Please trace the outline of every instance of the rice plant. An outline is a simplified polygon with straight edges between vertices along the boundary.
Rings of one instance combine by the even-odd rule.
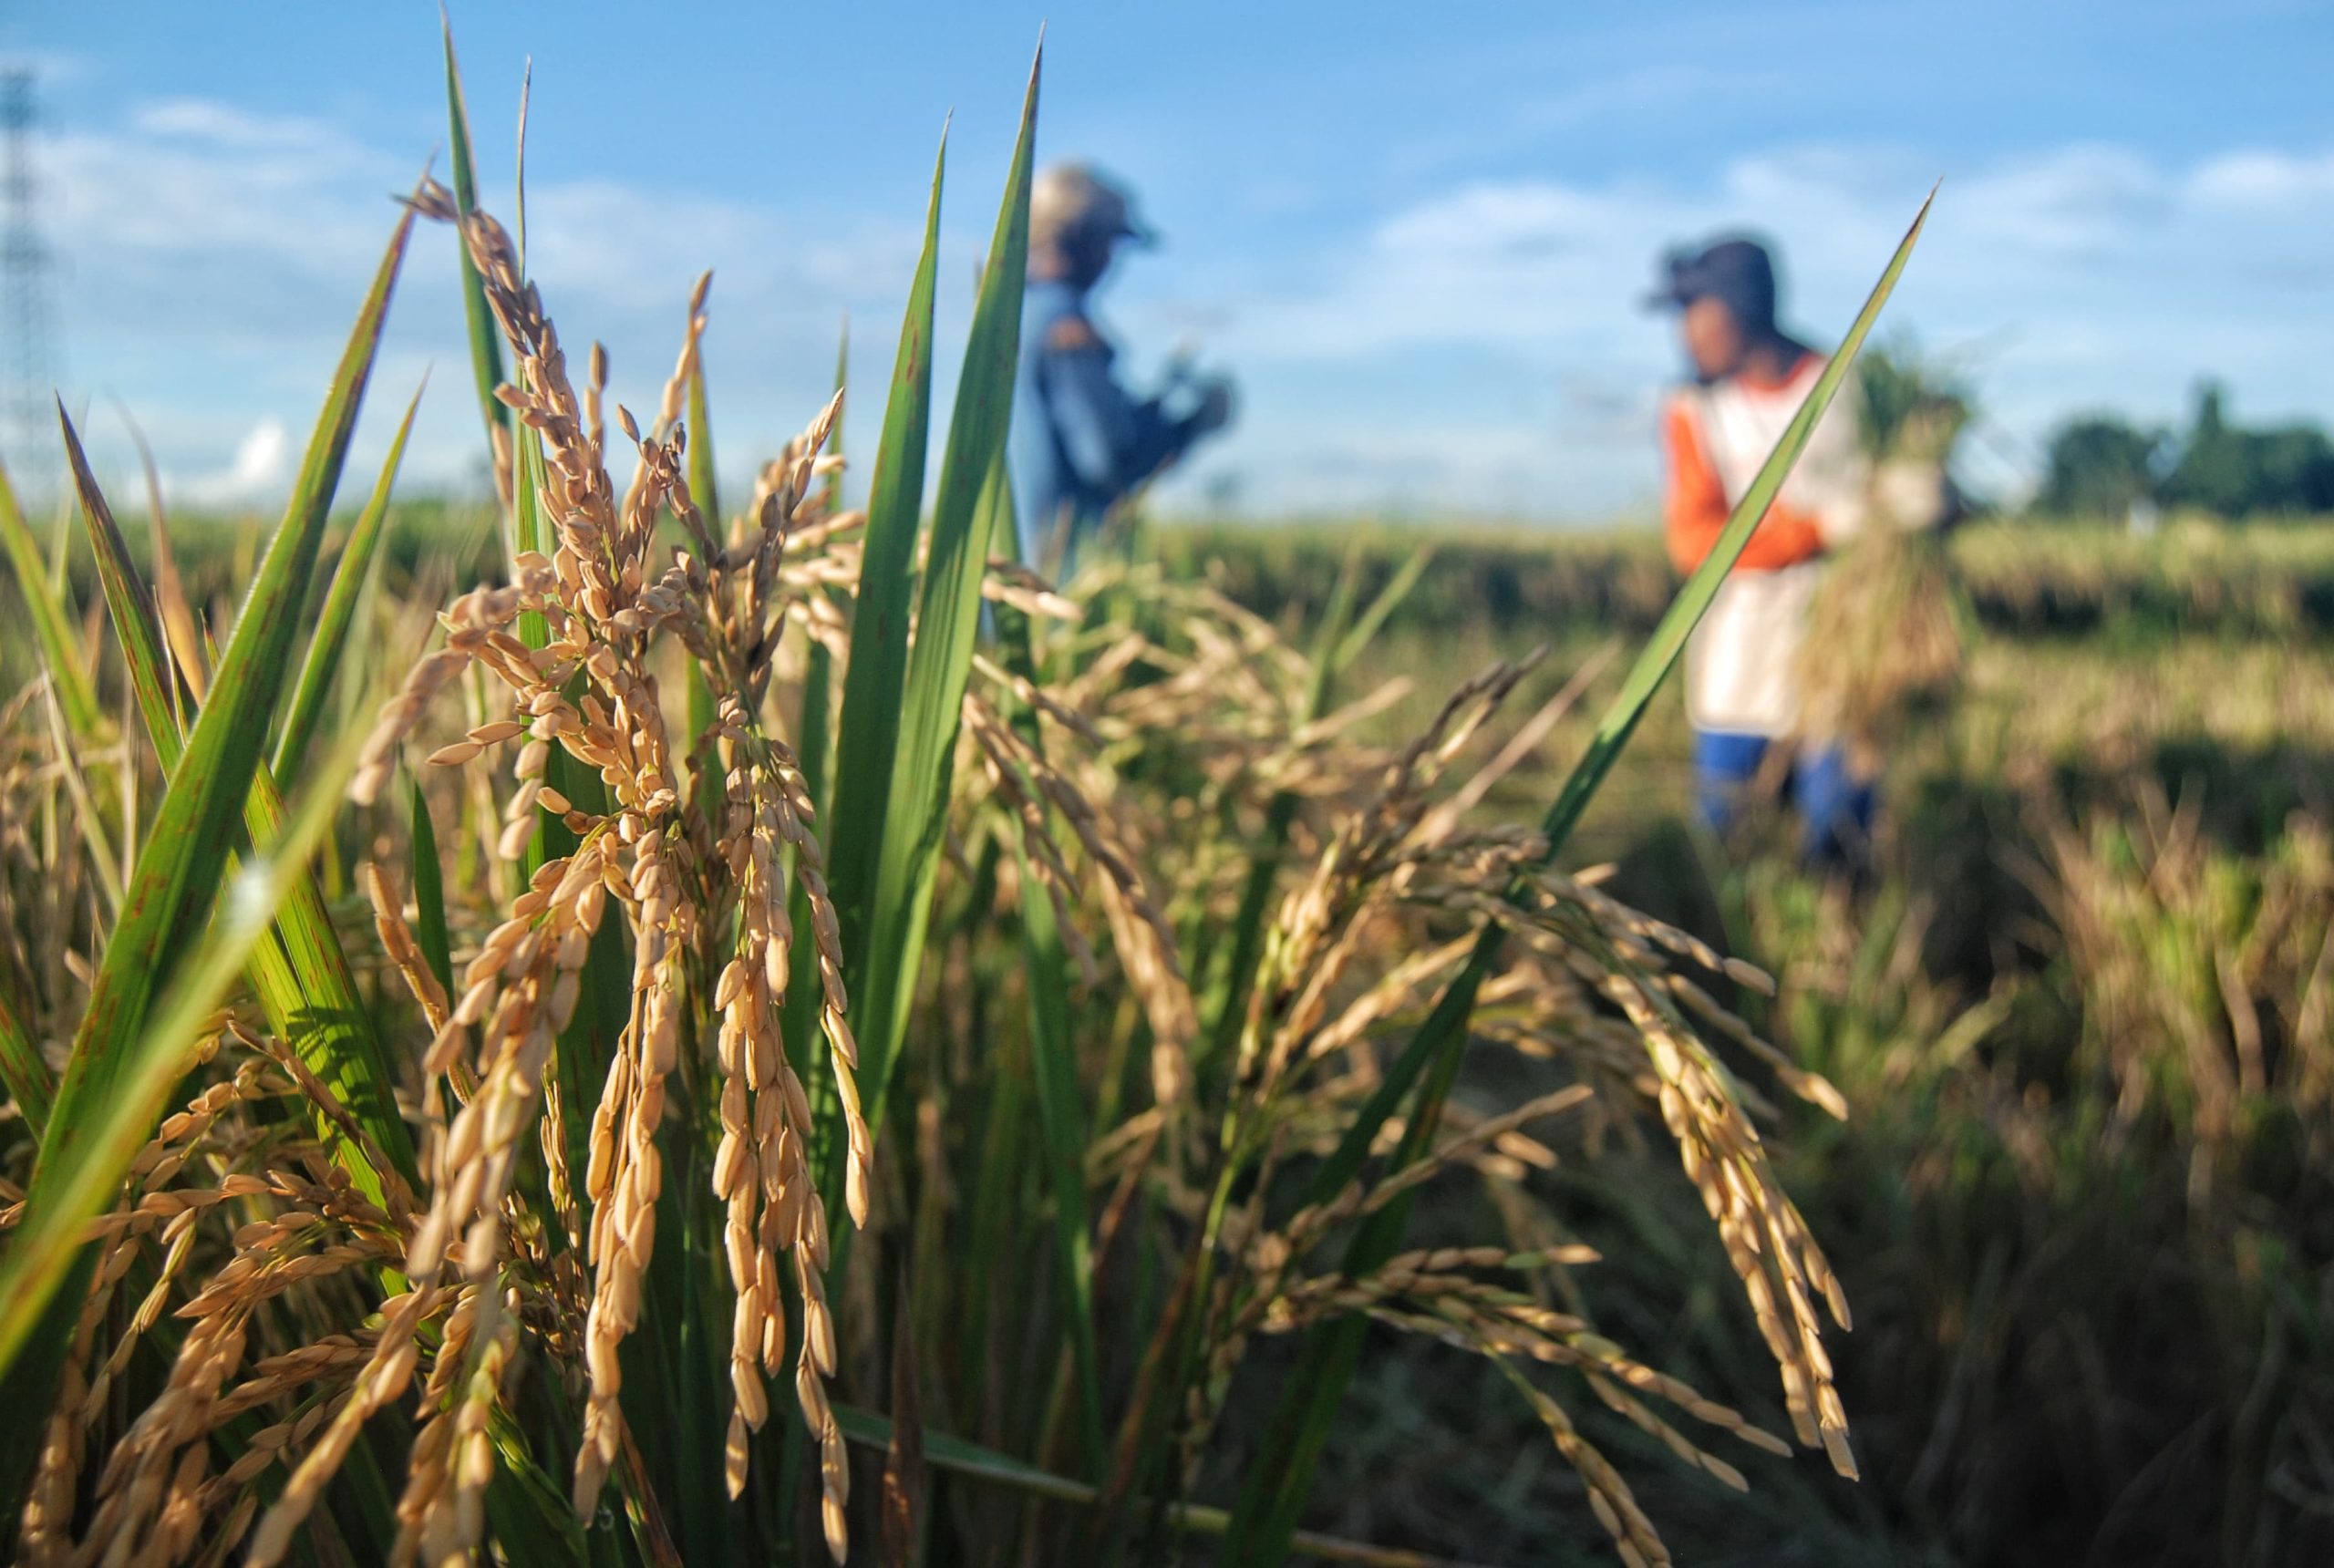
[[[1668,1562],[1658,1528],[1579,1413],[1593,1403],[1723,1486],[1746,1484],[1727,1450],[1816,1448],[1855,1474],[1822,1320],[1848,1320],[1835,1273],[1774,1173],[1751,1073],[1836,1113],[1841,1102],[1691,978],[1761,978],[1563,869],[1565,843],[1878,314],[1918,233],[1907,233],[1816,393],[1654,635],[1536,829],[1484,820],[1482,798],[1527,756],[1504,711],[1533,660],[1500,661],[1461,683],[1398,744],[1358,733],[1397,694],[1339,683],[1406,583],[1365,603],[1351,579],[1306,652],[1207,585],[1121,564],[1060,589],[994,555],[1011,531],[1002,456],[1026,253],[1037,80],[1033,72],[926,513],[940,173],[862,511],[839,504],[840,387],[725,516],[712,493],[707,284],[689,298],[676,365],[647,419],[612,401],[596,346],[580,381],[511,231],[481,207],[450,41],[451,188],[423,179],[396,222],[294,493],[221,650],[175,635],[68,424],[64,428],[111,637],[92,659],[66,591],[18,562],[45,670],[0,716],[0,1074],[9,1092],[0,1360],[15,1419],[0,1438],[0,1491],[24,1562],[608,1563],[1154,1561],[1204,1535],[1222,1562],[1430,1560],[1301,1530],[1316,1465],[1376,1330],[1418,1337],[1494,1367],[1545,1431],[1624,1563]],[[373,601],[403,677],[368,728],[331,723],[379,542],[395,450],[308,623],[302,614],[392,289],[417,222],[455,230],[508,554],[501,576],[426,602],[436,628]],[[1420,1193],[1486,1182],[1639,1123],[1667,1131],[1779,1373],[1786,1438],[1598,1331],[1596,1255],[1541,1211],[1446,1244],[1410,1233]],[[1540,1087],[1499,1105],[1454,1092],[1485,1056],[1518,1062]],[[1226,1418],[1261,1424],[1260,1461],[1222,1473]],[[1276,1386],[1256,1346],[1295,1346]]]

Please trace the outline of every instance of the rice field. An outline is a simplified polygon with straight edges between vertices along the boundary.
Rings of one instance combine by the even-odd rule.
[[[2240,585],[2326,548],[2327,528],[2210,529],[2142,542],[2092,534],[2102,559],[2058,582],[2082,531],[2031,522],[2032,583],[2014,602],[1986,585],[2022,538],[2007,520],[1957,535],[1952,558],[1979,620],[1950,706],[1892,747],[1874,882],[1852,898],[1796,871],[1779,822],[1722,849],[1690,833],[1689,737],[1674,691],[1654,705],[1631,748],[1627,789],[1602,798],[1575,839],[1583,857],[1611,861],[1613,892],[1776,975],[1776,998],[1743,997],[1746,1016],[1847,1099],[1848,1119],[1790,1112],[1780,1167],[1848,1286],[1857,1326],[1834,1350],[1865,1478],[1847,1490],[1753,1466],[1750,1499],[1727,1509],[1682,1488],[1648,1496],[1682,1562],[2307,1562],[2324,1550],[2329,1259],[2320,1102],[2329,1006],[2334,644],[2246,604]],[[1431,1486],[1388,1493],[1351,1469],[1346,1529],[1402,1518],[1423,1542],[1451,1518],[1454,1473],[1495,1513],[1483,1560],[1523,1560],[1559,1488],[1521,1474],[1500,1442],[1475,1443],[1479,1390],[1429,1396],[1423,1368],[1401,1384],[1447,1428],[1380,1406],[1379,1419],[1442,1457]],[[1637,563],[1626,543],[1525,536],[1465,541],[1380,532],[1370,553],[1387,573],[1428,545],[1459,574],[1515,572],[1514,601],[1621,600]],[[1594,667],[1616,636],[1576,614],[1551,626],[1391,622],[1364,674],[1417,682],[1546,634],[1564,670]],[[1691,1254],[1693,1211],[1609,1171],[1550,1176],[1578,1233],[1608,1253]],[[1728,1307],[1649,1291],[1627,1319],[1671,1335],[1713,1392],[1726,1385]],[[1165,535],[1169,553],[1200,541],[1223,574],[1282,606],[1304,593],[1279,567],[1305,533]],[[2171,617],[2161,588],[2203,538],[2227,573]],[[2081,624],[2043,624],[1991,605],[2112,601]],[[1538,751],[1556,769],[1586,736],[1578,718],[1557,724]],[[1588,710],[1616,680],[1608,661],[1589,686]],[[1408,696],[1379,720],[1394,731],[1413,720]],[[1509,780],[1516,803],[1530,796],[1528,765]]]
[[[893,376],[768,433],[749,493],[717,493],[718,308],[700,283],[667,381],[620,390],[478,199],[449,46],[449,170],[394,213],[282,520],[182,520],[90,468],[64,422],[74,492],[54,534],[0,487],[11,603],[0,668],[0,1498],[9,1550],[25,1563],[1458,1563],[2302,1561],[2326,1545],[2334,1490],[2326,1137],[2334,995],[2324,532],[2177,528],[2144,550],[2069,531],[2046,552],[1969,532],[1950,557],[1978,622],[1959,688],[1888,755],[1889,827],[1869,886],[1809,881],[1762,832],[1721,848],[1682,828],[1684,728],[1668,666],[1818,410],[1803,413],[1707,567],[1681,586],[1638,542],[1161,530],[1061,585],[997,557],[1010,518],[1002,458],[1028,236],[1034,76],[948,412],[932,407],[940,173]],[[401,435],[379,474],[346,471],[356,423],[412,418],[372,361],[418,224],[459,234],[480,428],[500,495],[474,516],[399,500]],[[1908,233],[1849,335],[1862,342],[1916,242]]]

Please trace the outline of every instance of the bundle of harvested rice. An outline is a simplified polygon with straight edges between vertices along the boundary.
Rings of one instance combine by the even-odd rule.
[[[1874,777],[1883,753],[1913,724],[1936,714],[1957,687],[1963,666],[1965,606],[1937,532],[1887,530],[1867,533],[1838,554],[1811,607],[1799,657],[1802,700],[1802,727],[1809,738],[1843,742],[1859,776]]]
[[[1961,508],[1946,468],[1952,446],[1970,417],[1963,391],[1903,349],[1871,355],[1860,375],[1860,434],[1871,466],[1866,523],[1836,554],[1811,605],[1797,659],[1803,733],[1808,738],[1843,744],[1857,774],[1875,777],[1881,758],[1911,726],[1935,715],[1957,686],[1964,661],[1967,609],[1944,547],[1943,530]]]

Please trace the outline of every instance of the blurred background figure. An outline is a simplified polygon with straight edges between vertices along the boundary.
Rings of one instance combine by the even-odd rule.
[[[1131,396],[1114,372],[1115,352],[1093,322],[1088,303],[1122,243],[1150,243],[1154,236],[1136,218],[1127,191],[1089,166],[1072,161],[1042,170],[1032,191],[1028,293],[1009,453],[1021,561],[1059,579],[1068,579],[1110,508],[1199,440],[1230,422],[1231,382],[1221,377],[1193,377],[1179,364],[1157,396]]]
[[[1852,396],[1834,399],[1688,645],[1687,686],[1699,814],[1715,831],[1729,827],[1778,743],[1798,741],[1790,767],[1790,793],[1802,821],[1802,852],[1811,860],[1834,861],[1869,836],[1874,791],[1852,771],[1837,742],[1800,740],[1799,654],[1823,556],[1862,527],[1870,471],[1858,445]],[[1713,549],[1728,517],[1823,371],[1826,357],[1780,328],[1775,266],[1765,245],[1739,236],[1668,254],[1664,281],[1649,303],[1676,310],[1692,380],[1668,398],[1663,414],[1667,546],[1677,570],[1689,574]]]

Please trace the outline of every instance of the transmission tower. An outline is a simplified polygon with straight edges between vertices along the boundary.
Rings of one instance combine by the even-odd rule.
[[[34,71],[27,66],[0,62],[0,458],[28,479],[46,478],[50,450],[48,401],[54,384],[49,288],[50,256],[39,226],[40,185],[33,161],[36,117]]]

